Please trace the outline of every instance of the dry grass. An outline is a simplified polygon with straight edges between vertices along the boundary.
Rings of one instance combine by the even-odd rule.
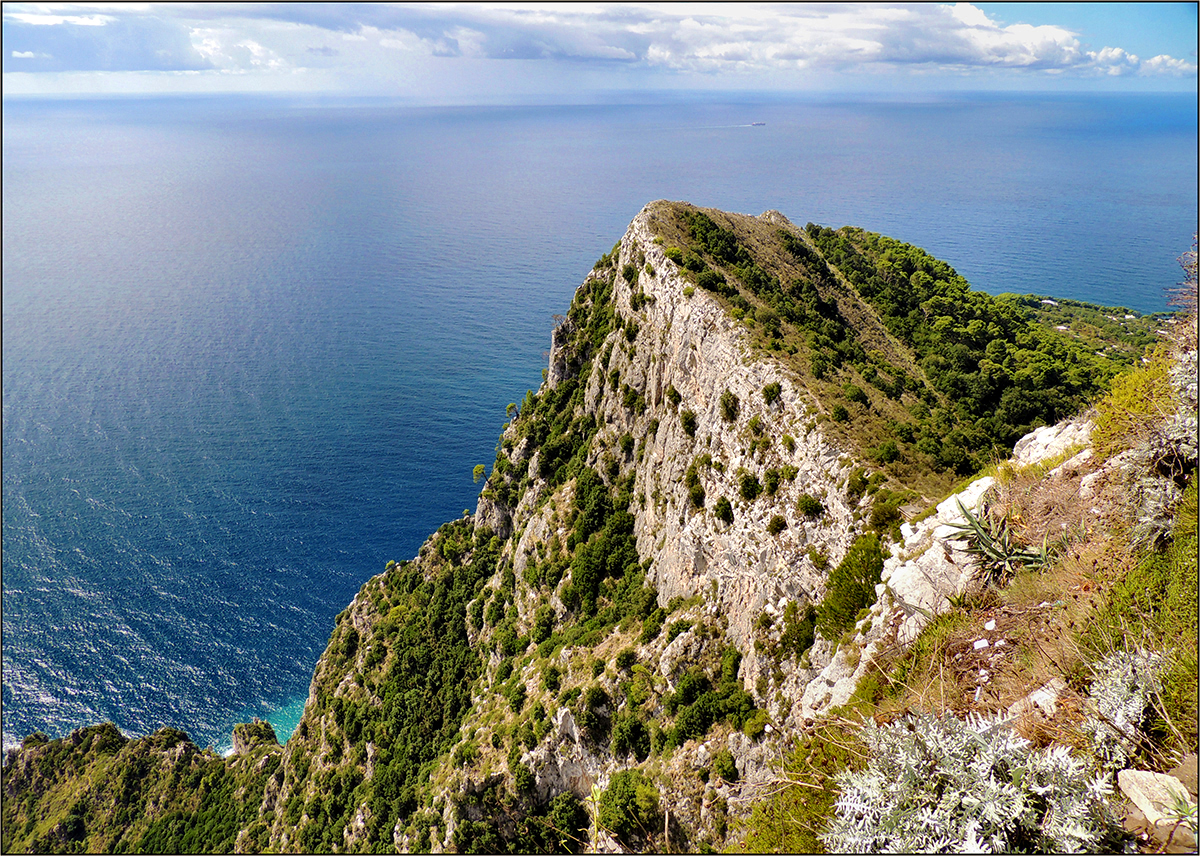
[[[1082,698],[1089,676],[1086,665],[1092,658],[1081,646],[1082,633],[1106,602],[1105,591],[1135,559],[1127,541],[1096,532],[1041,571],[1023,571],[1001,592],[986,592],[960,610],[936,618],[908,652],[898,657],[881,671],[876,721],[886,721],[906,711],[951,712],[958,716],[1007,712],[1014,704],[1057,677],[1067,684],[1052,720],[1037,711],[1022,716],[1017,729],[1037,745],[1080,743],[1075,727],[1084,717]],[[987,647],[975,647],[978,640],[987,640]]]
[[[1080,480],[1096,470],[1094,458],[1080,463],[1071,458],[1055,468],[1033,466],[1017,470],[1006,464],[998,468],[997,497],[990,510],[994,517],[1003,517],[1025,543],[1034,545],[1081,537],[1090,528],[1095,528],[1098,521],[1093,508],[1106,508],[1111,506],[1105,498],[1097,497],[1098,501],[1080,501]],[[1047,468],[1054,474],[1048,477]]]

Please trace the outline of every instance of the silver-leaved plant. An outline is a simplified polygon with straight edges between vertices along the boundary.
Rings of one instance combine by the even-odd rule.
[[[1082,726],[1092,742],[1095,753],[1104,769],[1115,770],[1126,766],[1133,748],[1141,737],[1141,724],[1154,693],[1161,692],[1159,676],[1166,662],[1161,654],[1142,651],[1117,651],[1094,666],[1096,677],[1089,690],[1089,697],[1095,709]]]
[[[831,852],[873,853],[878,852],[1113,852],[1127,845],[1107,802],[1112,790],[1108,775],[1089,774],[1084,763],[1063,746],[1038,751],[1008,728],[1004,718],[973,718],[965,722],[952,716],[920,714],[880,727],[869,725],[863,732],[872,757],[865,770],[841,774],[841,792],[829,830],[820,837]]]

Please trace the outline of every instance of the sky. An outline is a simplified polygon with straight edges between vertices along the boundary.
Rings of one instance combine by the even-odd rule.
[[[899,92],[982,90],[1197,91],[1197,3],[724,4],[720,3],[258,4],[3,3],[3,95],[34,96],[237,92],[398,97],[424,103],[503,102],[528,100],[583,101],[633,93],[719,91],[773,93],[868,91]]]

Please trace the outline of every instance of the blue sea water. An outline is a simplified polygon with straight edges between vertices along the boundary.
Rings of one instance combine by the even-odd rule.
[[[647,200],[668,198],[749,213],[778,208],[799,224],[857,225],[923,246],[986,291],[1032,292],[1161,311],[1197,224],[1197,109],[1191,95],[957,96],[918,99],[703,101],[626,105],[421,108],[386,103],[216,99],[4,102],[3,131],[3,740],[8,746],[36,728],[56,736],[80,725],[111,719],[131,735],[173,724],[203,744],[226,745],[232,724],[256,715],[273,720],[285,737],[298,718],[311,674],[337,613],[387,560],[410,557],[438,525],[474,505],[473,465],[491,462],[505,406],[539,384],[554,313],[564,313],[576,285]]]

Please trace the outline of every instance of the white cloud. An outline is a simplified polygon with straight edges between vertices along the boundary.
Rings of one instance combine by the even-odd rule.
[[[419,92],[424,85],[435,91],[448,79],[463,92],[473,85],[486,92],[502,85],[555,91],[569,89],[573,79],[604,88],[663,86],[796,88],[852,75],[855,81],[961,80],[1016,82],[1034,77],[1102,81],[1112,78],[1174,78],[1177,86],[1196,74],[1194,58],[1180,59],[1164,54],[1145,60],[1115,45],[1094,49],[1063,26],[1000,25],[972,3],[941,4],[829,3],[803,4],[564,4],[362,5],[314,4],[122,6],[118,4],[64,5],[5,4],[5,43],[19,60],[48,50],[69,71],[68,56],[79,55],[37,34],[92,35],[97,58],[128,50],[116,31],[127,25],[147,46],[142,57],[127,58],[125,65],[92,66],[154,71],[159,44],[142,35],[153,21],[164,45],[172,32],[198,68],[211,62],[207,75],[292,76],[301,68],[343,81],[347,89]]]
[[[273,50],[252,39],[243,38],[243,32],[233,28],[192,28],[189,32],[192,48],[221,72],[230,73],[289,71],[290,65]]]
[[[84,16],[72,15],[56,15],[44,13],[12,12],[5,11],[4,19],[35,26],[49,26],[67,24],[82,26],[104,26],[116,19],[106,15],[88,15]]]
[[[1162,74],[1195,74],[1196,64],[1166,56],[1144,63],[1121,48],[1106,47],[1099,51],[1088,51],[1074,32],[1059,26],[1016,24],[1002,27],[970,2],[951,5],[898,6],[867,4],[766,7],[743,12],[717,6],[701,7],[676,17],[671,6],[653,9],[653,16],[625,26],[617,16],[601,17],[590,30],[616,39],[620,34],[637,34],[649,42],[640,57],[648,64],[707,73],[798,68],[892,72],[903,68],[918,72],[922,68],[963,71],[1000,69],[1079,73],[1083,75]],[[567,17],[582,18],[567,11],[559,24],[565,26]]]
[[[1197,64],[1165,55],[1158,55],[1142,62],[1139,67],[1139,73],[1146,74],[1182,77],[1190,75],[1195,76],[1198,70]]]
[[[11,57],[19,59],[52,58],[50,54],[30,51],[14,51],[11,52]]]

